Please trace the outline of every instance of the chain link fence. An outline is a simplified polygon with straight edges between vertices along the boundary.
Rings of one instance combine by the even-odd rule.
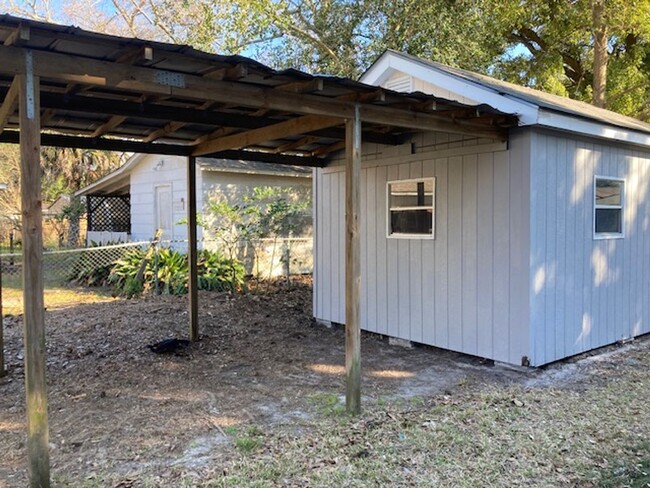
[[[44,252],[43,260],[45,305],[49,309],[67,307],[83,303],[113,300],[116,293],[110,282],[109,277],[119,261],[133,261],[133,266],[138,267],[143,260],[147,261],[147,269],[157,279],[163,272],[165,250],[176,251],[177,259],[186,261],[188,241],[154,240],[83,248]],[[313,270],[313,245],[311,237],[268,239],[239,243],[233,249],[227,249],[217,241],[207,240],[199,242],[199,249],[217,253],[227,259],[235,258],[241,265],[246,276],[255,276],[265,280],[300,274],[310,274]],[[8,314],[19,314],[23,312],[22,293],[22,255],[18,252],[0,254],[3,313]],[[169,289],[159,288],[157,284],[152,289],[169,293]],[[181,282],[186,278],[181,276]]]

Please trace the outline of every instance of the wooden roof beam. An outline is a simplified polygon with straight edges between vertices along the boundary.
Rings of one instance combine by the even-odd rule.
[[[152,142],[160,138],[173,133],[187,125],[187,122],[180,122],[172,121],[167,124],[162,128],[156,130],[147,136],[144,140],[144,142]]]
[[[385,101],[386,97],[386,93],[381,87],[371,92],[355,92],[347,94],[342,95],[337,97],[338,100],[356,102],[368,102],[377,101],[381,102]]]
[[[233,66],[228,68],[220,68],[209,72],[204,74],[202,77],[211,80],[237,80],[246,77],[248,74],[248,69],[246,65],[241,64],[237,64]]]
[[[216,102],[210,101],[205,103],[198,108],[181,108],[146,102],[127,102],[116,100],[99,99],[94,97],[80,96],[65,96],[61,94],[41,93],[41,107],[84,113],[97,113],[158,120],[182,122],[211,125],[224,125],[229,124],[233,126],[245,128],[256,128],[273,123],[274,119],[256,117],[240,114],[229,114],[214,112],[207,109]]]
[[[311,156],[314,157],[326,155],[330,153],[345,149],[346,145],[344,140],[327,146],[323,146],[311,152]]]
[[[107,133],[116,128],[128,118],[124,116],[112,116],[108,121],[99,127],[93,132],[92,137],[99,137]]]
[[[327,162],[325,159],[306,156],[300,156],[284,155],[265,152],[245,150],[228,150],[210,154],[203,157],[260,162],[266,163],[285,164],[307,167],[325,167]]]
[[[319,141],[322,138],[318,136],[307,136],[303,137],[296,141],[292,141],[281,145],[275,148],[273,152],[276,153],[282,153],[294,150],[306,145],[312,144]]]
[[[3,132],[8,122],[10,117],[16,110],[18,106],[19,86],[18,80],[15,77],[10,87],[0,108],[0,134]]]
[[[25,24],[21,23],[16,28],[7,38],[4,43],[5,46],[19,46],[24,44],[29,41],[31,36],[30,31],[30,26]]]
[[[171,121],[162,128],[155,131],[145,138],[145,142],[152,142],[160,138],[173,133],[179,130],[188,124],[186,122]],[[205,110],[211,107],[215,102],[206,102],[195,110]]]
[[[51,109],[44,109],[41,115],[41,127],[45,127],[54,117],[56,113],[55,110]]]
[[[121,152],[130,152],[150,154],[174,155],[189,156],[193,147],[183,145],[156,143],[147,143],[130,140],[118,139],[83,137],[43,133],[41,135],[41,146],[102,150]],[[11,143],[19,143],[19,131],[15,130],[6,130],[0,136],[0,142]]]
[[[331,117],[308,115],[287,120],[282,122],[257,129],[205,141],[197,146],[191,155],[199,156],[230,149],[240,149],[260,143],[293,135],[331,127],[342,124],[344,121],[336,117]]]
[[[145,62],[153,60],[153,48],[149,46],[139,46],[139,47],[131,49],[121,55],[117,58],[116,62],[129,65],[136,65]]]
[[[122,65],[118,63],[95,60],[57,53],[33,51],[34,74],[45,78],[96,86],[108,87],[142,93],[235,104],[248,107],[295,112],[307,115],[318,115],[350,119],[354,115],[356,103],[310,94],[296,94],[257,85],[242,84],[213,80],[198,76],[161,70],[153,68]],[[365,104],[361,104],[359,111],[362,120],[369,123],[420,130],[425,130],[474,135],[496,139],[507,139],[507,133],[504,129],[476,127],[465,121],[452,121],[439,115]],[[24,55],[22,48],[0,46],[0,65],[4,72],[21,72]],[[513,115],[512,120],[514,126],[517,119]]]
[[[319,78],[315,78],[311,80],[293,82],[279,85],[274,88],[287,92],[298,93],[311,93],[318,92],[323,90],[323,79]]]

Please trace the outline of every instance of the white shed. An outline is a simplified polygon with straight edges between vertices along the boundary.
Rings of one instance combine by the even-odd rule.
[[[364,330],[508,363],[538,366],[595,348],[650,332],[650,125],[590,105],[495,80],[488,77],[388,51],[361,77],[363,82],[401,91],[419,91],[472,105],[486,104],[503,112],[517,114],[520,122],[503,143],[477,137],[432,133],[418,134],[399,147],[363,144],[361,233],[362,277],[361,325]],[[314,315],[319,321],[345,323],[344,262],[344,170],[342,157],[314,173],[315,239]]]
[[[101,235],[111,234],[114,240],[148,240],[154,236],[156,229],[163,229],[163,240],[174,241],[187,241],[187,225],[178,223],[187,216],[187,157],[144,154],[137,154],[132,157],[119,169],[79,191],[76,196],[87,196],[89,212],[88,241],[99,241]],[[242,196],[251,194],[255,187],[269,187],[290,188],[299,196],[310,200],[312,169],[278,164],[207,158],[198,158],[196,175],[197,207],[201,213],[212,198],[222,197],[231,203],[241,202]],[[114,219],[119,214],[114,211],[120,201],[127,201],[129,222],[126,226]]]

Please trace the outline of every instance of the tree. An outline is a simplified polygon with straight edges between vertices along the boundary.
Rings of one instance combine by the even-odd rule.
[[[427,0],[234,0],[73,0],[64,4],[56,0],[0,0],[5,9],[29,17],[75,24],[103,32],[190,44],[200,49],[228,54],[242,53],[277,68],[298,68],[311,72],[356,77],[386,49],[394,49],[432,60],[484,73],[527,86],[585,101],[643,119],[650,119],[650,0]]]
[[[496,74],[504,79],[554,93],[589,102],[629,115],[647,119],[650,94],[650,1],[646,0],[493,0],[494,24],[500,26],[510,48],[509,54],[496,62]]]

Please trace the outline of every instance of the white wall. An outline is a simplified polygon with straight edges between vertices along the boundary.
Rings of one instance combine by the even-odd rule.
[[[531,168],[531,293],[531,347],[534,364],[542,364],[650,331],[650,160],[650,152],[613,146],[587,139],[579,140],[551,132],[537,132],[532,139],[533,160]],[[624,217],[625,235],[623,239],[593,240],[594,175],[625,178],[625,208]]]
[[[481,139],[431,134],[415,137],[415,155],[410,144],[394,147],[367,144],[363,147],[361,232],[362,282],[361,320],[363,329],[444,348],[517,364],[529,353],[528,319],[529,247],[529,165],[530,138],[522,134],[512,136],[508,150],[505,144]],[[327,168],[315,171],[315,228],[316,238],[314,312],[315,318],[345,323],[344,268],[344,225],[345,175],[340,161]],[[423,176],[436,176],[435,240],[386,238],[386,181]]]
[[[153,238],[155,233],[154,222],[155,217],[154,189],[156,185],[170,185],[172,192],[172,231],[171,236],[164,236],[163,239],[182,240],[187,239],[187,228],[185,224],[176,224],[187,215],[187,204],[186,171],[187,159],[183,157],[173,156],[147,155],[142,158],[136,167],[132,170],[130,182],[131,204],[131,235],[133,240],[148,240]]]

